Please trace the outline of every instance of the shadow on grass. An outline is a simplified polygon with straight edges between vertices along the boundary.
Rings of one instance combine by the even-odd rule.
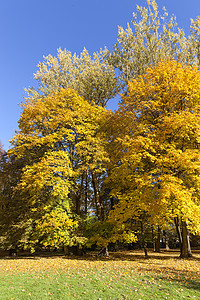
[[[199,272],[189,270],[191,271],[180,269],[182,270],[175,270],[172,265],[172,267],[167,267],[163,266],[161,270],[161,268],[158,269],[156,273],[155,267],[149,267],[148,270],[149,274],[153,274],[155,280],[164,280],[171,283],[177,283],[181,286],[179,288],[184,287],[188,289],[193,289],[199,292],[200,290],[200,279],[199,281],[200,276]],[[141,266],[138,270],[142,273],[147,273],[147,268]]]
[[[154,259],[161,260],[169,260],[173,259],[182,260],[180,257],[180,250],[171,250],[167,251],[163,250],[161,252],[157,253],[150,250],[148,252],[148,257],[145,257],[143,250],[131,250],[129,251],[123,251],[109,252],[109,256],[107,257],[102,256],[98,256],[98,251],[86,252],[88,253],[81,256],[71,255],[66,255],[62,252],[39,252],[31,254],[30,253],[24,254],[22,251],[19,255],[15,256],[11,256],[5,255],[0,256],[0,260],[3,259],[14,260],[25,259],[29,259],[48,258],[52,258],[50,259],[61,257],[62,259],[75,260],[73,259],[84,261],[82,260],[89,261],[126,261],[137,261],[139,260],[145,262],[145,261]],[[200,250],[196,250],[192,252],[193,256],[189,258],[183,260],[194,261],[200,261]]]

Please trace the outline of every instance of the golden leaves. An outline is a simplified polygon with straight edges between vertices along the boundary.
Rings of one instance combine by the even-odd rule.
[[[123,95],[119,110],[111,120],[111,127],[117,131],[112,136],[109,149],[111,160],[109,181],[111,185],[113,196],[117,196],[120,202],[115,211],[117,217],[122,213],[124,220],[130,218],[130,211],[137,213],[137,208],[143,209],[149,213],[151,222],[155,224],[160,224],[164,222],[173,222],[173,218],[177,215],[188,222],[189,227],[195,232],[199,229],[200,211],[200,187],[199,183],[200,171],[200,155],[199,151],[200,125],[200,73],[196,67],[184,66],[174,60],[160,62],[154,67],[148,67],[145,74],[141,75],[129,82],[127,95]],[[133,209],[129,210],[124,205],[127,201],[131,201]]]
[[[10,151],[10,155],[13,155],[24,161],[24,166],[21,172],[21,178],[14,190],[16,194],[19,193],[27,208],[27,216],[32,224],[32,233],[29,237],[33,244],[40,240],[44,245],[62,243],[66,245],[70,242],[71,244],[86,241],[83,237],[77,233],[77,227],[78,221],[75,221],[75,215],[72,215],[72,211],[76,205],[76,196],[83,173],[89,171],[99,172],[101,175],[105,170],[105,163],[108,159],[104,147],[105,139],[101,132],[101,128],[107,115],[106,109],[90,103],[77,94],[74,90],[69,90],[61,89],[60,92],[55,92],[45,98],[40,98],[30,103],[26,103],[19,122],[19,131],[13,139],[13,147]],[[30,228],[27,232],[31,232]]]

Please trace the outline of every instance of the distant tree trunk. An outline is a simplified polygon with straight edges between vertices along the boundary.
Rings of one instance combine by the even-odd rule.
[[[170,250],[169,245],[169,238],[167,233],[166,230],[163,230],[163,234],[165,241],[165,250],[168,251]]]
[[[87,214],[87,207],[88,193],[88,175],[86,170],[85,177],[85,199],[84,204],[85,210],[85,214]]]
[[[155,246],[155,252],[158,252],[159,254],[160,250],[160,235],[161,231],[159,225],[157,229],[157,234]]]
[[[83,186],[84,174],[82,174],[81,177],[81,184],[77,195],[76,196],[76,214],[80,215],[80,211],[82,199],[83,193]]]
[[[103,256],[108,257],[109,255],[108,247],[106,246],[104,247],[99,251],[98,256]]]
[[[16,249],[11,248],[10,250],[9,248],[9,256],[17,256],[17,249],[15,248]]]
[[[71,247],[67,246],[64,245],[63,249],[64,247],[64,254],[66,255],[70,255],[70,248]]]
[[[92,183],[94,192],[95,206],[96,204],[97,215],[98,219],[102,221],[104,220],[104,210],[102,201],[100,195],[98,183],[96,174],[93,171],[92,174]]]
[[[153,249],[154,253],[156,251],[155,244],[155,239],[154,230],[152,226],[152,237]]]
[[[142,244],[144,250],[145,256],[146,257],[148,257],[147,249],[147,245],[145,241],[145,238],[143,226],[143,222],[141,221],[140,220],[141,230]]]
[[[77,256],[81,256],[85,253],[85,249],[81,248],[80,247],[79,245],[69,246],[65,246],[64,244],[64,254],[67,255],[67,256],[72,254]]]

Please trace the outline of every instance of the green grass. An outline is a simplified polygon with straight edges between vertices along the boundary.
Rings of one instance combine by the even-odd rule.
[[[87,300],[122,299],[170,299],[174,299],[178,300],[183,299],[200,299],[199,266],[199,260],[184,261],[173,258],[165,259],[153,258],[146,261],[142,256],[138,258],[121,260],[119,259],[99,260],[83,260],[59,258],[47,258],[32,260],[32,261],[20,259],[10,260],[8,259],[2,262],[8,269],[11,265],[11,269],[5,270],[1,270],[0,275],[0,300],[35,299],[83,299]],[[21,269],[21,263],[23,267],[23,273]],[[196,268],[192,274],[194,267]]]
[[[35,274],[21,274],[1,276],[0,299],[4,300],[11,299],[76,299],[120,299],[186,299],[193,298],[200,299],[200,293],[199,286],[194,282],[187,285],[164,280],[152,274],[149,276],[139,275],[132,272],[130,275],[126,274],[118,276],[106,276],[102,273],[89,271],[87,273],[71,274],[66,275],[63,271],[56,274],[47,273]]]

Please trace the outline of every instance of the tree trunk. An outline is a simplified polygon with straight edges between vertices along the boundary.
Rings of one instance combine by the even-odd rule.
[[[188,250],[188,257],[192,257],[191,244],[190,245],[189,231],[187,227],[187,223],[186,222],[187,236]]]
[[[189,237],[189,233],[187,227],[187,225],[185,221],[183,221],[181,222],[182,228],[182,249],[181,258],[187,258],[192,256],[191,250]]]
[[[86,170],[85,177],[85,199],[84,203],[85,211],[85,216],[87,213],[87,207],[88,193],[88,177],[87,172]]]
[[[174,219],[176,228],[179,241],[180,253],[180,257],[182,257],[183,245],[182,236],[179,223],[178,217],[175,217]]]
[[[108,257],[109,255],[108,247],[106,246],[104,247],[99,251],[98,256],[103,256]]]
[[[155,242],[154,230],[152,227],[152,237],[153,249],[154,253],[156,251]]]
[[[159,254],[160,250],[160,235],[161,231],[159,226],[158,225],[157,234],[155,246],[155,252],[158,252]]]
[[[143,222],[142,221],[140,222],[141,226],[141,230],[142,244],[144,250],[145,256],[146,257],[148,257],[147,249],[147,245],[145,241],[145,239],[143,227]]]
[[[92,173],[92,181],[94,192],[94,196],[96,208],[98,220],[103,221],[104,221],[104,211],[103,204],[101,200],[100,195],[98,184],[97,177],[95,173],[94,172],[90,172]]]
[[[188,247],[187,236],[187,232],[186,223],[182,221],[181,223],[182,227],[182,250],[181,257],[184,258],[188,258]]]
[[[83,186],[84,174],[82,174],[81,177],[81,183],[78,194],[76,196],[76,214],[79,215],[80,215],[80,211],[81,205],[83,194]]]
[[[175,218],[175,223],[179,240],[180,248],[180,257],[183,258],[187,258],[192,256],[191,248],[190,243],[189,236],[189,232],[187,228],[187,225],[185,221],[181,221],[182,230],[181,232],[180,227],[178,217]]]
[[[163,234],[165,241],[165,250],[168,251],[170,250],[169,245],[169,240],[168,235],[166,231],[167,230],[163,230]]]
[[[64,248],[64,254],[68,256],[69,254],[70,256],[70,250],[69,246],[65,246],[65,244],[63,248]]]

